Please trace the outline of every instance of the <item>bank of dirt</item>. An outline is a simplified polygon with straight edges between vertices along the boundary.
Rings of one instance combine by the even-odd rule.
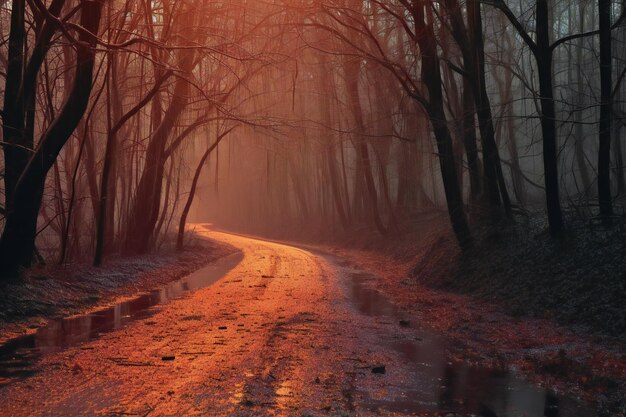
[[[34,331],[49,319],[71,316],[115,304],[126,298],[131,298],[159,287],[187,275],[216,260],[237,251],[229,245],[197,236],[193,238],[182,252],[171,250],[158,251],[150,254],[130,257],[110,258],[100,269],[87,264],[54,265],[34,267],[26,273],[22,281],[1,284],[0,299],[0,343],[20,335]]]

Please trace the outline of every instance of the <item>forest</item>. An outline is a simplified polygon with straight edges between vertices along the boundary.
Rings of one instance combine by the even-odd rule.
[[[626,326],[626,127],[626,1],[615,0],[0,0],[0,84],[2,121],[0,171],[0,368],[0,415],[132,414],[195,415],[388,415],[450,411],[454,415],[509,416],[618,416],[626,414],[624,349]],[[74,386],[56,387],[56,399],[36,405],[36,388],[44,392],[58,376],[41,355],[47,320],[56,320],[53,355],[70,355],[76,342],[59,341],[72,327],[63,320],[182,279],[185,283],[183,302],[171,295],[149,307],[155,330],[172,327],[176,317],[185,316],[184,326],[202,324],[237,335],[234,326],[212,324],[229,309],[241,312],[243,330],[248,312],[282,324],[258,330],[241,349],[260,361],[239,397],[213,383],[196,386],[204,368],[190,370],[183,383],[159,369],[173,387],[165,397],[182,397],[168,403],[156,392],[166,383],[137,388],[92,402]],[[389,369],[401,352],[363,336],[379,355],[370,358],[371,374],[345,368],[356,364],[319,365],[321,351],[333,358],[370,355],[351,343],[349,322],[360,323],[385,340],[428,328],[426,340],[445,338],[448,390],[430,387],[438,396],[400,401],[411,393]],[[511,408],[492,399],[507,393],[469,393],[451,386],[502,385],[468,368],[500,369],[548,390]],[[66,368],[69,376],[84,373],[107,352],[107,338],[121,338],[119,328],[139,327],[144,341],[116,340],[121,346],[148,344],[149,320],[120,325],[122,306],[104,339],[91,326],[82,342],[96,344]],[[380,313],[346,310],[328,301],[348,292],[353,302],[382,303],[396,325],[393,331],[362,320]],[[323,322],[311,334],[337,335],[337,347],[301,349],[300,333],[284,326]],[[162,361],[197,351],[198,329],[184,327],[183,346],[161,345],[149,354]],[[190,273],[212,263],[224,271],[215,284],[193,284]],[[246,293],[262,287],[269,306],[243,305]],[[236,377],[198,353],[198,361],[238,387]],[[10,400],[35,369],[34,392],[20,401]],[[210,409],[205,399],[189,399],[209,384],[220,405]],[[26,372],[19,354],[26,344],[39,353]],[[316,365],[353,377],[310,376]],[[432,377],[398,364],[416,383]],[[129,353],[121,367],[149,365]],[[284,331],[291,343],[276,348],[274,339]],[[130,377],[109,372],[101,384]],[[222,282],[241,283],[219,296]],[[233,370],[245,365],[224,353]],[[404,348],[404,362],[416,360]],[[314,318],[315,302],[325,305]],[[438,403],[436,410],[415,404]]]

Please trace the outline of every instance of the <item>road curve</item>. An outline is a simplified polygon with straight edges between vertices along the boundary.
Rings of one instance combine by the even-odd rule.
[[[213,285],[161,306],[156,314],[79,346],[44,356],[38,366],[40,372],[26,380],[15,382],[0,390],[0,416],[147,415],[171,416],[214,415],[340,415],[355,411],[356,384],[369,386],[372,393],[385,387],[371,375],[370,366],[392,360],[388,352],[372,348],[380,330],[380,323],[355,311],[348,301],[349,290],[333,262],[305,250],[282,244],[203,229],[202,233],[211,238],[233,245],[243,253],[243,260],[225,276]]]

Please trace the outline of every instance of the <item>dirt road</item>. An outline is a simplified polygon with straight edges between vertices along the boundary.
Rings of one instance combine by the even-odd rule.
[[[233,245],[242,252],[242,260],[216,283],[159,306],[155,314],[88,342],[42,357],[35,375],[0,389],[0,415],[8,416],[134,415],[143,416],[246,415],[282,415],[286,416],[400,414],[405,415],[411,412],[481,412],[485,415],[544,415],[556,398],[506,375],[456,366],[446,361],[445,344],[436,337],[420,331],[366,286],[368,276],[337,259],[287,245],[205,230],[207,236]],[[556,407],[561,416],[585,414],[560,398]]]

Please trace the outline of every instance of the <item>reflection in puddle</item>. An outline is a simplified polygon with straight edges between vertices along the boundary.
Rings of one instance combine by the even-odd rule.
[[[369,316],[391,316],[395,315],[395,310],[393,304],[388,300],[380,295],[380,293],[370,288],[366,285],[368,281],[376,278],[372,276],[364,273],[351,273],[352,280],[351,283],[352,299],[359,311]]]
[[[240,263],[244,254],[238,253],[220,259],[216,262],[162,288],[104,309],[84,315],[57,320],[52,320],[32,334],[10,340],[0,347],[0,386],[9,383],[14,380],[28,377],[35,373],[35,362],[42,354],[62,350],[96,338],[102,334],[120,328],[133,321],[151,316],[158,311],[152,307],[180,297],[186,293],[211,285]]]
[[[451,363],[446,355],[448,340],[435,334],[422,331],[419,335],[421,341],[397,340],[384,342],[386,346],[399,354],[412,377],[400,386],[388,386],[386,392],[371,398],[366,392],[359,392],[363,397],[362,406],[369,411],[383,410],[399,413],[454,413],[487,417],[588,417],[595,415],[589,409],[572,398],[559,396],[548,390],[534,386],[508,372]],[[391,318],[397,323],[404,318],[391,302],[369,286],[367,282],[377,278],[368,274],[348,270],[350,278],[349,285],[353,304],[363,314],[374,317],[385,316]]]

